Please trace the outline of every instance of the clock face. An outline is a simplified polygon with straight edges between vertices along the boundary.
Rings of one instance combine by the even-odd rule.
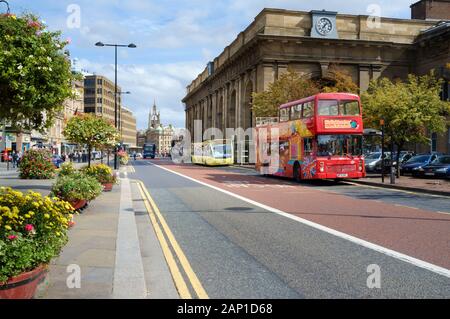
[[[333,29],[333,25],[330,19],[323,17],[318,20],[316,25],[316,29],[318,33],[325,36],[326,35],[330,33]]]

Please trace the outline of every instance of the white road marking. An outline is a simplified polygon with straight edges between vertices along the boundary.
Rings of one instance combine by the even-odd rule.
[[[356,244],[383,254],[397,259],[413,265],[430,271],[446,277],[450,279],[450,270],[410,256],[393,250],[367,241],[339,231],[330,228],[290,214],[280,210],[260,203],[220,188],[195,179],[185,175],[155,164],[150,164],[159,168],[197,183],[228,195],[263,209],[282,216],[327,233],[346,240]]]

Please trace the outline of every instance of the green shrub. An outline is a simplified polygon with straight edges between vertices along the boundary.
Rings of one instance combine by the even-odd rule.
[[[52,155],[50,151],[42,149],[35,150],[30,150],[25,153],[22,158],[19,166],[20,176],[21,179],[50,179],[54,177],[56,169],[52,162]]]
[[[79,172],[69,176],[60,176],[57,180],[52,189],[52,194],[64,200],[71,202],[81,200],[85,200],[90,201],[94,199],[99,196],[102,192],[102,185],[94,178],[83,174]]]

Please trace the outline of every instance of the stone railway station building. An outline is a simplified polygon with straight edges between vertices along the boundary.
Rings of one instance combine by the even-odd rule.
[[[241,32],[233,42],[224,49],[187,88],[187,96],[182,100],[185,104],[186,128],[194,133],[194,120],[203,120],[203,131],[211,127],[218,128],[225,132],[225,128],[241,128],[246,129],[255,125],[255,117],[251,109],[252,93],[266,90],[271,83],[290,68],[312,78],[325,78],[331,65],[337,65],[349,73],[362,90],[367,90],[370,80],[382,77],[405,79],[409,73],[424,74],[433,69],[447,81],[443,89],[442,97],[448,100],[450,73],[444,66],[450,62],[450,0],[421,0],[411,6],[412,19],[379,18],[379,22],[373,17],[362,15],[351,15],[325,11],[315,11],[307,12],[276,9],[264,9],[245,30]],[[433,147],[438,151],[450,153],[450,130],[441,136],[433,135],[433,146],[420,146],[417,151],[430,151]],[[250,141],[245,141],[247,148]]]

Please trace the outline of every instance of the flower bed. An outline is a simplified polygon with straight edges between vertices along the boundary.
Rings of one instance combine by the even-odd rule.
[[[55,197],[42,197],[40,193],[30,192],[24,194],[10,188],[0,187],[0,298],[30,298],[34,293],[38,280],[44,276],[42,272],[51,259],[59,255],[62,249],[67,242],[67,230],[72,225],[73,209],[70,204]],[[16,289],[19,285],[22,289]]]
[[[96,178],[99,183],[104,184],[113,184],[117,182],[117,178],[113,175],[113,171],[109,166],[102,164],[98,164],[100,165],[95,165],[90,167],[86,167],[82,169],[82,171],[85,175],[90,176]]]
[[[51,153],[47,150],[39,149],[37,150],[30,150],[25,153],[22,158],[19,166],[20,174],[20,179],[50,179],[54,177],[55,173],[55,167],[52,162],[51,157]]]
[[[92,200],[99,196],[102,191],[102,187],[100,183],[94,178],[86,175],[80,172],[75,173],[67,176],[59,176],[55,184],[53,185],[52,192],[53,195],[58,197],[69,202],[74,205],[80,201],[85,201],[87,202]]]

